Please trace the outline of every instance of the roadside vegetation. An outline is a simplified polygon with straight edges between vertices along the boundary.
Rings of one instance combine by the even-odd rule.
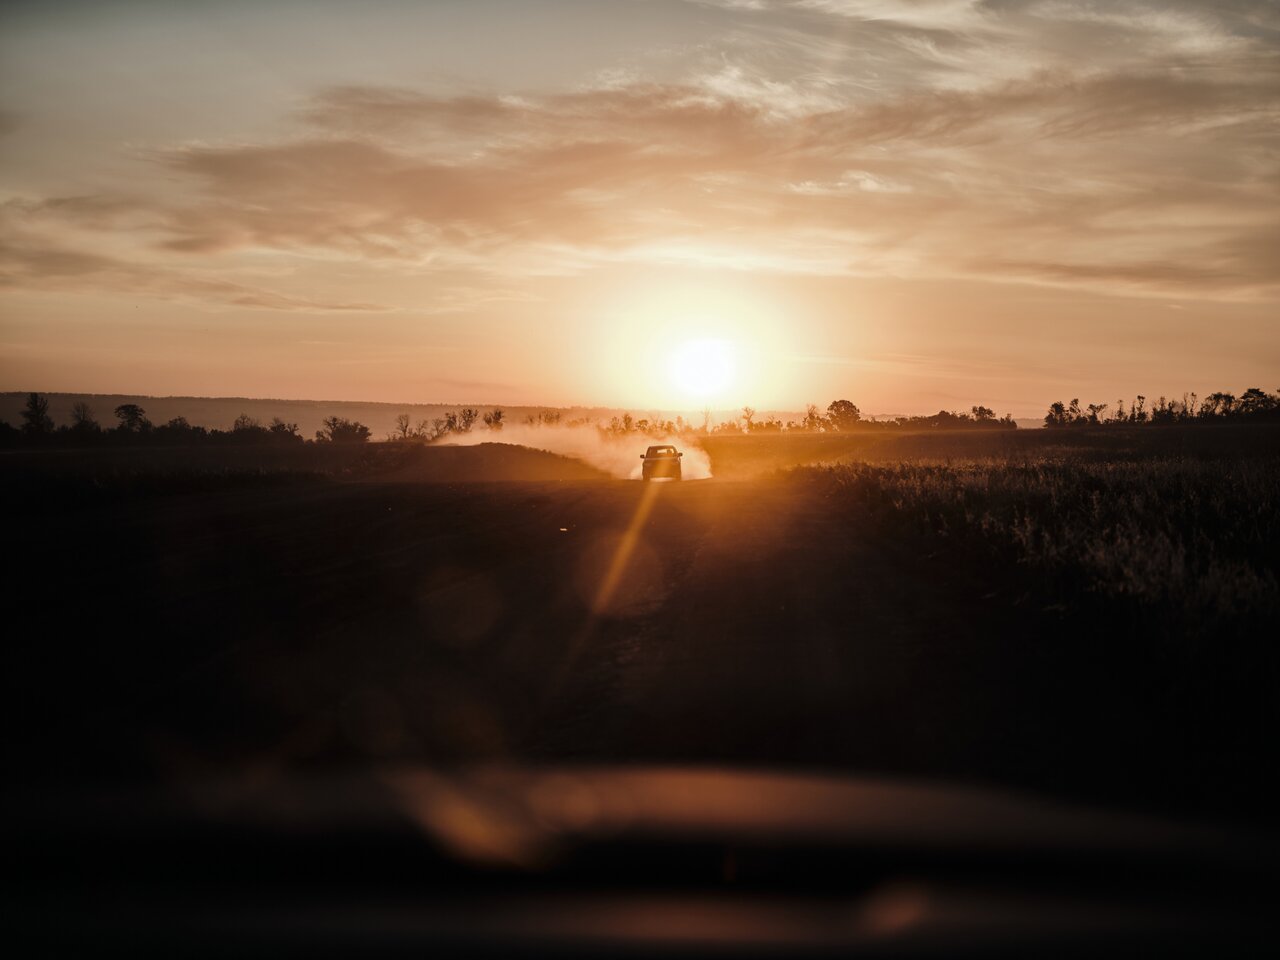
[[[56,424],[49,414],[49,399],[35,392],[28,394],[16,427],[0,419],[0,448],[54,446],[166,446],[215,445],[286,446],[307,443],[361,444],[373,439],[371,428],[353,419],[330,415],[310,439],[303,436],[297,424],[274,416],[268,423],[242,413],[227,431],[190,423],[183,415],[154,424],[143,407],[133,402],[116,406],[105,425],[85,400],[75,402],[68,422]],[[852,400],[833,400],[824,411],[809,403],[802,418],[785,420],[745,405],[737,416],[715,422],[709,409],[698,419],[622,413],[606,420],[587,417],[564,419],[562,411],[548,409],[525,415],[519,426],[595,429],[605,441],[631,436],[692,441],[710,437],[789,435],[862,435],[880,433],[993,430],[1010,432],[1018,428],[1011,414],[998,417],[992,408],[974,404],[968,412],[941,410],[934,415],[868,418]],[[1112,427],[1280,421],[1280,396],[1252,386],[1239,395],[1218,391],[1201,400],[1192,392],[1172,401],[1162,397],[1149,406],[1141,394],[1128,403],[1081,405],[1079,399],[1053,403],[1043,419],[1046,428]],[[510,421],[503,409],[463,408],[414,423],[409,413],[399,414],[384,440],[399,443],[432,443],[482,430],[498,435]]]
[[[1163,425],[1252,421],[1280,421],[1280,391],[1270,394],[1258,387],[1250,387],[1239,396],[1226,392],[1215,392],[1201,400],[1196,393],[1184,394],[1181,399],[1169,399],[1163,396],[1149,406],[1146,396],[1139,395],[1132,399],[1127,408],[1123,399],[1116,400],[1115,405],[1091,403],[1082,407],[1078,398],[1066,403],[1060,401],[1052,403],[1043,421],[1047,428],[1114,426],[1145,424]]]
[[[1046,680],[1032,692],[1059,717],[1074,717],[1076,737],[1054,741],[1046,731],[1040,776],[1051,782],[1078,752],[1081,764],[1108,751],[1117,753],[1117,779],[1169,785],[1171,802],[1219,804],[1243,810],[1258,806],[1248,787],[1278,773],[1270,731],[1280,722],[1273,686],[1280,678],[1280,651],[1273,640],[1280,604],[1280,431],[1262,425],[1230,431],[1231,451],[1185,442],[1185,436],[1223,431],[1123,431],[1123,450],[1042,445],[970,458],[855,462],[799,468],[791,474],[798,496],[819,497],[847,536],[874,542],[887,564],[942,583],[954,598],[956,617],[985,625],[975,644],[1001,644],[1012,675],[1032,668]],[[961,666],[974,651],[952,653]],[[1128,743],[1123,750],[1098,745]]]
[[[1114,602],[1145,617],[1171,618],[1193,634],[1241,615],[1280,614],[1280,456],[1231,460],[1155,457],[1102,462],[1079,458],[1014,459],[1005,457],[955,462],[856,463],[799,469],[799,476],[827,500],[843,520],[894,539],[901,550],[910,545],[922,555],[942,555],[999,577],[1021,603],[1050,597],[1054,604],[1100,601]]]
[[[128,403],[115,406],[111,421],[103,425],[88,402],[80,401],[73,405],[69,422],[56,425],[50,416],[48,398],[32,391],[28,396],[20,415],[21,425],[16,428],[5,421],[0,421],[0,447],[85,446],[178,446],[200,444],[225,445],[270,445],[285,447],[307,443],[363,443],[370,439],[370,429],[359,422],[336,416],[327,417],[311,442],[301,435],[298,425],[276,417],[264,424],[258,419],[242,413],[227,431],[192,424],[183,416],[174,417],[162,424],[153,424],[140,404]]]

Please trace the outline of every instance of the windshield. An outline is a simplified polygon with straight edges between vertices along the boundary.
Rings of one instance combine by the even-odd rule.
[[[1280,4],[1133,0],[444,0],[6,1],[0,9],[0,494],[4,495],[5,809],[27,858],[9,871],[29,899],[10,911],[61,955],[138,951],[185,957],[220,930],[254,956],[305,932],[328,954],[359,956],[430,927],[435,954],[508,956],[507,941],[477,943],[499,912],[519,946],[556,953],[565,923],[581,956],[649,948],[961,954],[968,922],[1009,953],[1035,956],[1147,920],[1217,933],[1241,910],[1262,925],[1280,724]],[[74,940],[81,911],[99,924]]]

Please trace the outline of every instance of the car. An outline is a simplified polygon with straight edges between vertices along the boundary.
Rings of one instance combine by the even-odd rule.
[[[668,478],[676,480],[682,480],[681,458],[684,454],[671,445],[656,445],[648,447],[646,453],[640,456],[643,461],[642,472],[642,478],[646,481],[657,478]]]

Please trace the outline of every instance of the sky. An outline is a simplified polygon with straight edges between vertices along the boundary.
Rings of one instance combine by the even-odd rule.
[[[0,4],[0,389],[431,402],[790,409],[846,397],[870,413],[921,413],[980,405],[1033,417],[1055,399],[1097,400],[1280,386],[1280,4],[1264,0],[1112,2],[1073,0],[467,0],[463,2],[15,2]]]

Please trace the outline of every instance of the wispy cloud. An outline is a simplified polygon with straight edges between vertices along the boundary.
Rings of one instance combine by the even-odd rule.
[[[106,292],[256,309],[317,312],[330,311],[374,312],[389,309],[386,305],[290,295],[266,288],[206,275],[196,271],[174,269],[150,264],[140,265],[86,252],[52,247],[40,243],[30,246],[0,242],[0,287],[60,291]]]
[[[268,286],[206,277],[208,264],[251,254],[327,259],[424,274],[439,270],[483,272],[509,289],[514,278],[620,261],[705,263],[779,271],[1009,279],[1158,296],[1248,298],[1278,294],[1275,230],[1280,192],[1273,161],[1280,146],[1280,59],[1275,48],[1277,21],[1265,4],[1100,4],[1039,0],[804,0],[794,3],[725,2],[742,14],[741,36],[693,61],[682,79],[653,80],[628,67],[569,91],[448,95],[400,87],[340,86],[318,92],[299,109],[293,134],[279,139],[156,146],[146,156],[176,187],[161,201],[114,193],[22,201],[15,208],[3,282],[100,284],[283,309],[375,309],[375,305],[271,293]],[[93,235],[110,235],[131,246],[128,262],[87,254]]]

